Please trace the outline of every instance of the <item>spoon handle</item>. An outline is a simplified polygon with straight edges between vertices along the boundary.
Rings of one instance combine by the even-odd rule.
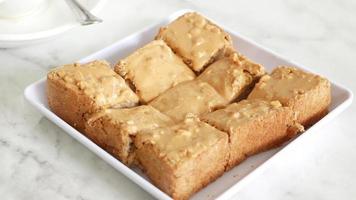
[[[75,14],[77,18],[81,25],[90,25],[96,23],[101,23],[103,20],[95,16],[91,13],[85,8],[76,0],[65,0],[68,5],[72,10]]]

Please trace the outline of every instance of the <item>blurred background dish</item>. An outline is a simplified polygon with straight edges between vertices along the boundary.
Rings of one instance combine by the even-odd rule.
[[[48,0],[25,0],[27,1],[19,0],[0,0],[0,18],[18,18],[27,16],[43,10],[47,5]]]
[[[41,9],[36,11],[35,13],[27,14],[23,17],[19,16],[0,16],[0,48],[5,48],[21,46],[35,43],[50,38],[73,28],[81,24],[77,22],[73,13],[65,1],[51,0],[46,0]],[[102,7],[106,0],[78,0],[79,3],[92,12],[96,14]]]

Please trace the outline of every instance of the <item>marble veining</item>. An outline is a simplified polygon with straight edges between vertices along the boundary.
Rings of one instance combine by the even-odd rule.
[[[291,59],[310,67],[317,72],[356,91],[354,59],[356,55],[356,3],[352,0],[333,1],[329,0],[300,1],[294,0],[249,1],[237,0],[216,1],[208,0],[155,0],[151,1],[133,0],[129,2],[108,0],[104,10],[99,14],[106,22],[93,26],[76,28],[51,40],[38,44],[14,49],[0,48],[0,199],[9,200],[24,199],[28,200],[55,199],[83,200],[100,199],[106,200],[121,199],[154,199],[151,196],[66,134],[62,130],[42,116],[24,100],[23,91],[27,85],[45,76],[49,70],[57,65],[73,62],[114,42],[182,8],[191,8],[206,14],[220,23]],[[353,199],[356,195],[356,153],[355,149],[356,137],[353,124],[356,119],[356,107],[354,103],[349,109],[321,130],[323,137],[312,137],[303,149],[299,149],[282,161],[274,163],[257,178],[236,193],[235,198],[242,199]]]

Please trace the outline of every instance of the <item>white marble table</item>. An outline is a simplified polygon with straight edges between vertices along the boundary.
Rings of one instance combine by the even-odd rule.
[[[355,64],[356,54],[356,2],[352,0],[328,1],[323,0],[303,1],[290,0],[250,1],[221,1],[193,0],[189,1],[177,0],[155,0],[151,1],[139,0],[122,1],[110,0],[100,15],[104,18],[105,23],[94,26],[75,29],[55,39],[41,44],[15,49],[0,49],[0,200],[35,199],[74,199],[79,200],[99,199],[103,200],[126,199],[152,199],[152,197],[77,142],[68,136],[63,131],[43,117],[24,100],[23,93],[25,86],[43,77],[49,69],[57,65],[72,62],[100,49],[129,34],[166,16],[177,9],[192,8],[204,13],[237,31],[289,58],[310,67],[333,80],[347,86],[356,92],[356,68]],[[324,137],[313,140],[296,154],[294,159],[282,166],[275,165],[236,194],[237,199],[351,199],[356,197],[356,136],[355,132],[356,114],[356,107],[354,103],[348,110],[322,129]]]

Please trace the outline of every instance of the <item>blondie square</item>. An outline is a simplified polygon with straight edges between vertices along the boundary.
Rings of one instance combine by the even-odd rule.
[[[190,66],[194,71],[199,72],[206,66],[214,61],[217,56],[224,51],[226,47],[232,47],[232,42],[230,36],[220,28],[195,12],[185,14],[166,26],[166,27],[161,28],[156,38],[164,40],[173,50],[175,52],[183,58],[184,62]]]
[[[85,131],[88,137],[101,146],[125,164],[129,166],[134,163],[135,155],[133,141],[137,133],[141,131],[155,129],[155,128],[173,125],[173,121],[171,119],[150,106],[143,105],[138,107],[119,109],[107,109],[93,115],[86,123]]]
[[[306,127],[312,125],[325,115],[327,114],[329,106],[331,102],[331,89],[330,82],[326,79],[320,76],[305,72],[296,68],[282,66],[277,68],[269,75],[263,76],[249,95],[248,99],[254,99],[277,100],[281,102],[285,106],[289,106],[297,115],[297,121]]]
[[[243,100],[239,102],[231,104],[225,108],[202,116],[202,121],[204,121],[220,130],[227,132],[229,135],[229,159],[227,169],[229,169],[237,165],[249,156],[276,146],[281,144],[291,138],[298,132],[302,130],[302,126],[296,124],[294,115],[292,111],[289,107],[284,107],[277,101],[270,102],[261,100]]]
[[[138,102],[138,97],[128,86],[123,79],[112,70],[107,62],[103,61],[95,61],[84,64],[71,64],[56,68],[47,74],[47,96],[50,109],[65,121],[77,129],[81,131],[84,129],[84,123],[88,115],[103,109],[111,107],[118,107],[118,108],[135,106]]]
[[[174,199],[188,199],[194,193],[220,176],[224,171],[227,159],[228,141],[228,137],[226,133],[220,131],[209,125],[194,118],[189,117],[180,123],[171,127],[162,128],[156,129],[146,132],[139,133],[135,140],[137,158],[140,165],[151,181],[163,191],[169,195]]]
[[[265,73],[263,66],[253,62],[245,57],[237,53],[234,53],[229,56],[223,57],[213,63],[204,70],[203,73],[198,76],[198,80],[200,80],[208,83],[223,97],[230,102],[245,95],[253,86],[261,76]]]
[[[176,55],[172,51],[162,40],[154,40],[136,51],[124,59],[119,61],[115,67],[115,71],[125,78],[135,89],[135,91],[140,98],[141,102],[146,103],[152,100],[166,90],[176,85],[181,82],[191,80],[195,78],[194,72]]]
[[[181,83],[165,92],[152,101],[150,105],[154,107],[158,110],[167,115],[176,121],[180,121],[184,119],[187,114],[192,114],[199,115],[205,113],[210,112],[227,104],[227,101],[218,94],[215,89],[205,82],[194,80],[190,81]]]

